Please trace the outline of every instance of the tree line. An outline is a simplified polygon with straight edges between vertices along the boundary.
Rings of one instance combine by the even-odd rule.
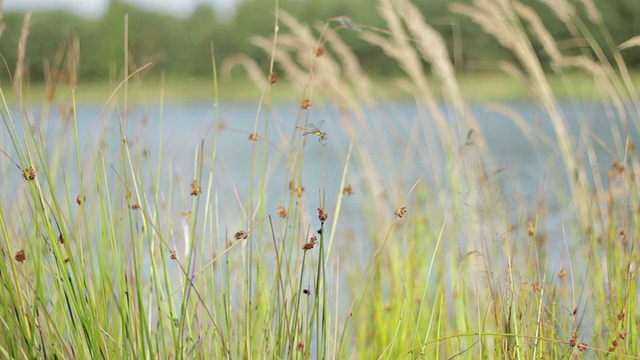
[[[62,11],[35,12],[31,17],[24,60],[30,81],[43,81],[48,74],[59,75],[73,57],[78,64],[77,75],[84,80],[103,80],[122,76],[124,53],[125,15],[128,16],[128,40],[131,70],[150,61],[155,63],[149,74],[167,73],[173,76],[211,76],[211,43],[215,46],[216,59],[221,60],[239,53],[245,54],[266,65],[267,56],[249,41],[250,37],[257,34],[267,36],[273,32],[274,2],[262,0],[245,0],[238,4],[233,16],[223,16],[207,5],[200,5],[187,18],[141,9],[120,0],[113,0],[101,18],[90,19]],[[495,60],[509,55],[493,38],[483,33],[479,27],[467,18],[453,13],[449,9],[450,0],[413,1],[431,25],[442,34],[450,48],[450,53],[458,70],[495,69]],[[279,6],[303,22],[312,23],[338,16],[348,16],[358,23],[385,28],[385,24],[372,1],[314,0],[279,0]],[[585,22],[585,26],[593,30],[594,38],[605,46],[613,46],[640,34],[640,0],[593,0],[603,16],[603,25]],[[8,12],[3,14],[4,30],[0,38],[0,54],[4,63],[0,70],[0,80],[6,80],[13,74],[18,58],[18,46],[24,19],[24,13]],[[388,74],[388,70],[397,68],[380,50],[360,40],[356,32],[344,32],[344,38],[370,74]],[[557,40],[566,39],[567,51],[579,52],[580,48],[569,30],[538,0],[524,0],[525,3],[538,11],[551,35]],[[625,50],[625,59],[630,67],[640,67],[640,50]],[[540,49],[539,56],[545,56],[540,44],[533,44]]]

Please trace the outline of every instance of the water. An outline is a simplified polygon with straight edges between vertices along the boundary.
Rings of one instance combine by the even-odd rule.
[[[259,176],[260,164],[252,169],[252,153],[262,150],[264,138],[268,138],[267,165],[269,207],[275,209],[283,199],[281,194],[291,178],[287,168],[287,159],[295,126],[300,111],[296,104],[276,104],[269,112],[269,132],[264,134],[265,109],[259,110],[256,104],[222,103],[218,112],[225,129],[220,132],[215,170],[210,167],[215,126],[216,110],[212,103],[183,103],[169,103],[162,109],[156,105],[134,106],[128,109],[126,131],[130,149],[144,153],[148,166],[154,170],[160,158],[163,164],[161,178],[164,185],[174,181],[173,194],[166,194],[177,208],[175,214],[188,210],[188,186],[194,177],[194,158],[202,143],[205,156],[203,163],[204,182],[210,171],[214,170],[214,190],[220,204],[243,204],[247,199],[252,178]],[[318,193],[324,186],[333,199],[340,190],[339,185],[351,140],[344,129],[355,125],[358,134],[346,183],[356,186],[367,186],[358,151],[365,147],[383,175],[384,187],[399,189],[395,197],[401,196],[419,179],[429,182],[440,165],[428,162],[443,156],[426,153],[442,150],[431,145],[433,133],[421,126],[428,119],[410,100],[382,103],[365,110],[364,123],[331,107],[314,108],[303,117],[307,123],[323,123],[323,130],[327,133],[326,148],[313,136],[307,136],[304,162],[303,181],[312,210],[319,206]],[[553,129],[549,120],[536,104],[529,102],[510,102],[497,105],[477,103],[471,105],[471,111],[480,125],[493,161],[487,172],[498,180],[507,199],[521,199],[536,204],[541,195],[554,195],[547,199],[551,215],[548,223],[549,231],[559,231],[562,221],[572,216],[566,198],[555,198],[557,194],[568,193],[567,177],[558,151],[539,140],[543,136],[553,139]],[[615,143],[616,124],[612,123],[607,109],[601,105],[566,103],[560,105],[579,150],[578,157],[590,168],[583,143],[585,139],[595,144],[596,165],[606,187],[607,173],[613,160],[621,160],[625,144]],[[118,151],[121,140],[119,119],[123,118],[123,108],[101,109],[94,105],[80,105],[77,110],[81,151],[86,155],[104,144],[108,168],[119,161]],[[47,133],[44,137],[52,149],[64,142],[72,150],[71,123],[60,120],[60,115],[54,111],[46,123],[38,123],[42,110],[31,110],[31,120]],[[506,113],[513,110],[536,135],[532,142]],[[357,201],[345,202],[345,213],[353,217],[356,224],[363,225]],[[254,211],[233,206],[226,212],[230,218],[239,219]],[[247,139],[256,130],[262,139],[254,143]],[[634,135],[630,139],[638,144],[637,131],[626,130]],[[67,176],[67,182],[77,186],[73,176]],[[5,132],[4,149],[9,149]],[[13,166],[5,162],[6,170]],[[335,204],[325,204],[329,210]],[[65,164],[72,164],[72,157]]]

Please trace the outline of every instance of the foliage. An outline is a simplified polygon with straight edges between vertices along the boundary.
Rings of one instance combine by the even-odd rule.
[[[208,76],[211,70],[210,58],[211,44],[216,44],[217,59],[225,59],[240,53],[245,54],[265,66],[259,49],[251,43],[251,35],[272,32],[273,5],[270,1],[246,0],[239,3],[233,16],[218,14],[209,5],[200,4],[188,18],[177,18],[137,8],[124,1],[111,1],[105,14],[100,19],[85,19],[61,11],[37,13],[33,15],[27,60],[31,81],[42,81],[45,76],[43,61],[53,62],[60,50],[75,36],[79,37],[81,45],[81,77],[85,80],[112,79],[122,72],[122,50],[124,15],[128,14],[132,69],[151,61],[156,64],[150,73],[158,75],[162,72],[185,76]],[[443,36],[459,70],[496,70],[495,61],[509,55],[496,40],[479,29],[478,25],[466,18],[449,10],[450,0],[420,2],[417,7]],[[280,6],[302,21],[319,24],[332,17],[348,16],[358,23],[373,26],[385,26],[375,7],[366,2],[282,0]],[[611,38],[594,37],[601,43],[611,42],[614,47],[639,33],[640,6],[634,0],[616,1],[600,1],[599,5]],[[397,68],[380,51],[359,40],[356,34],[344,34],[345,41],[368,71],[379,74],[388,74]],[[16,62],[17,46],[23,14],[7,13],[5,17],[6,30],[0,43],[0,51],[9,67],[0,72],[0,79],[9,77]],[[567,47],[577,49],[576,37],[556,17],[545,17],[543,21],[554,38],[565,41]],[[625,53],[630,68],[640,64],[640,51],[632,49]],[[536,11],[550,11],[546,5],[537,1],[527,0]],[[539,44],[534,43],[540,56],[545,56]],[[584,17],[584,9],[578,8],[580,15]]]
[[[633,140],[640,138],[640,98],[621,54],[597,16],[564,16],[567,3],[546,2],[557,20],[546,19],[550,12],[514,1],[480,0],[452,5],[450,11],[473,23],[506,54],[496,61],[527,90],[540,118],[529,122],[507,104],[493,104],[492,110],[506,115],[517,125],[545,166],[544,173],[527,175],[540,185],[509,194],[506,186],[518,187],[518,178],[490,155],[488,138],[463,94],[449,52],[452,47],[409,0],[379,0],[379,26],[341,18],[319,24],[302,22],[284,9],[258,8],[273,13],[271,20],[250,24],[265,31],[250,38],[260,62],[246,57],[220,59],[211,51],[214,94],[205,105],[215,111],[204,130],[195,129],[193,138],[163,132],[167,123],[189,126],[178,114],[166,112],[163,91],[158,95],[158,111],[138,119],[129,87],[148,69],[143,63],[157,61],[156,71],[169,72],[177,61],[206,55],[180,43],[180,21],[157,15],[146,18],[151,33],[136,25],[126,28],[120,18],[126,13],[138,23],[142,13],[116,2],[101,23],[105,50],[94,59],[118,85],[93,117],[86,115],[72,85],[68,102],[51,90],[35,110],[27,106],[17,86],[17,101],[7,101],[8,85],[0,84],[2,130],[0,215],[0,352],[3,358],[295,359],[454,358],[495,359],[638,358],[640,314],[637,296],[640,158]],[[399,85],[410,91],[414,115],[384,113],[371,94],[372,81],[346,41],[358,41],[373,48],[393,66]],[[610,136],[596,132],[588,121],[581,121],[575,133],[544,69],[588,78],[589,101],[567,101],[573,109],[589,115],[595,105],[602,107]],[[249,115],[224,117],[232,106],[219,100],[218,63],[223,69],[243,65],[259,90]],[[274,90],[284,77],[298,94],[292,114],[280,114],[272,102]],[[207,23],[213,14],[200,9],[189,31],[210,34],[193,40],[202,46],[219,29]],[[553,38],[545,26],[562,28],[578,39],[577,46],[563,47],[565,37]],[[326,107],[337,109],[327,121],[331,130],[313,130],[308,121],[321,118]],[[166,148],[171,141],[190,152],[189,161]],[[607,170],[601,167],[601,155],[611,160]],[[185,52],[172,56],[169,46]]]

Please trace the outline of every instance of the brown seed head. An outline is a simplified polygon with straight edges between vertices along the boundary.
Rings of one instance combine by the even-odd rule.
[[[572,338],[569,343],[569,344],[571,347],[575,347],[577,343],[577,340]]]
[[[20,249],[15,255],[15,259],[16,261],[21,263],[25,261],[26,259],[26,255],[24,251],[24,250]]]
[[[403,206],[403,207],[396,209],[394,213],[398,218],[402,218],[405,214],[407,212],[407,208]]]
[[[577,336],[578,336],[577,332],[574,332],[570,340],[569,344],[571,347],[575,347],[577,343]]]
[[[271,72],[269,75],[269,81],[271,85],[275,84],[277,80],[277,74],[275,72]]]
[[[238,240],[244,240],[248,238],[248,234],[246,231],[242,230],[239,230],[234,236],[235,239]]]
[[[287,218],[288,216],[288,214],[287,210],[284,206],[280,206],[277,208],[277,212],[278,216],[282,217],[283,218]]]
[[[302,344],[301,342],[297,344],[296,349],[297,351],[301,351],[304,350],[304,346],[305,347],[303,343]]]
[[[249,133],[248,139],[251,141],[256,141],[260,139],[260,136],[256,133],[251,133],[250,135]]]
[[[78,195],[76,199],[76,203],[79,205],[81,205],[86,201],[86,197],[84,196]]]
[[[311,100],[309,99],[304,99],[301,106],[302,106],[303,109],[307,110],[311,108]]]
[[[328,214],[329,213],[325,212],[323,208],[318,208],[318,217],[321,223],[324,223],[328,218]]]
[[[177,254],[176,250],[170,250],[170,258],[173,260],[177,260]]]
[[[32,181],[35,180],[36,174],[35,170],[31,167],[27,167],[29,168],[25,168],[23,172],[23,178],[28,181]]]
[[[352,195],[353,193],[353,191],[351,185],[347,185],[347,186],[343,188],[343,194],[348,195]]]
[[[588,343],[584,342],[580,342],[577,346],[577,348],[581,351],[585,351],[588,347]]]
[[[314,235],[312,235],[308,242],[303,245],[303,250],[305,251],[310,250],[314,248],[315,244],[317,244],[317,237]]]
[[[528,235],[531,237],[535,235],[536,231],[535,227],[535,223],[533,221],[529,221],[528,224]]]
[[[196,196],[201,194],[201,187],[197,180],[195,178],[191,183],[191,196]]]
[[[622,174],[624,172],[625,168],[625,166],[621,163],[617,161],[613,161],[612,164],[612,168],[618,172],[620,174]]]
[[[562,279],[563,278],[565,277],[567,272],[566,269],[567,268],[562,268],[559,273],[558,276],[558,277]]]
[[[325,53],[325,48],[322,46],[318,46],[316,49],[316,56],[319,57],[323,56]]]

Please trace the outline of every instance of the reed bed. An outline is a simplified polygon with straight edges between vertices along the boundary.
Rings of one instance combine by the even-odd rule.
[[[85,119],[79,103],[59,104],[54,91],[61,79],[48,79],[49,95],[35,111],[22,101],[7,103],[7,86],[1,87],[3,129],[0,146],[3,183],[0,205],[1,252],[0,271],[0,352],[3,358],[197,359],[284,358],[308,359],[595,358],[639,358],[637,288],[638,157],[633,139],[638,137],[639,99],[621,52],[638,42],[634,39],[618,47],[608,38],[597,8],[588,0],[577,3],[545,1],[550,10],[584,45],[567,56],[545,29],[539,14],[518,1],[480,0],[452,4],[451,10],[473,20],[514,55],[499,66],[525,84],[551,130],[547,133],[506,104],[491,104],[489,110],[510,118],[549,166],[538,178],[539,190],[518,192],[519,178],[492,157],[490,138],[462,95],[445,41],[408,0],[380,0],[377,5],[386,27],[378,29],[341,16],[306,25],[275,6],[274,33],[251,39],[270,59],[268,70],[240,55],[221,63],[212,44],[212,105],[216,112],[206,131],[188,140],[148,131],[149,120],[164,128],[166,104],[161,90],[156,119],[135,119],[128,96],[129,80],[153,65],[129,66],[135,62],[125,55],[122,78],[95,118]],[[395,60],[404,74],[392,84],[409,92],[416,117],[376,117],[380,101],[371,94],[372,81],[340,36],[349,31]],[[592,98],[571,100],[571,107],[604,106],[611,133],[604,136],[583,125],[577,134],[547,78],[550,70],[557,76],[579,72],[594,79]],[[252,121],[226,122],[218,75],[242,66],[260,91]],[[298,88],[295,117],[281,119],[272,98],[273,88],[286,81]],[[66,48],[61,70],[74,100],[80,46],[72,41]],[[168,151],[168,140],[186,144],[192,160],[186,161]],[[334,109],[326,133],[308,130],[324,116],[323,107]],[[25,80],[19,63],[12,88],[20,96]],[[550,63],[542,63],[532,43],[541,43]],[[222,145],[230,133],[243,138],[231,147]],[[29,35],[27,17],[20,46],[23,52]],[[600,166],[603,151],[612,160],[609,170]],[[600,45],[591,29],[597,29],[608,42]],[[237,169],[245,176],[233,178],[229,169]]]

